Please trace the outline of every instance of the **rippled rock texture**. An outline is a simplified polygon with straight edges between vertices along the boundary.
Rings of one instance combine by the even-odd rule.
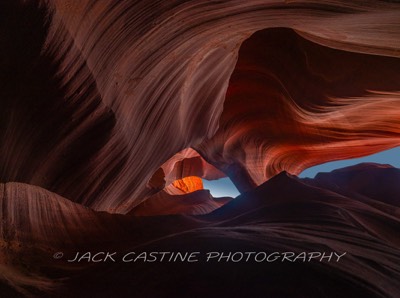
[[[293,176],[311,166],[329,161],[364,156],[400,145],[400,5],[394,1],[212,1],[42,0],[4,0],[0,5],[0,92],[1,274],[0,292],[6,296],[28,295],[83,296],[177,296],[195,287],[199,294],[210,296],[332,297],[345,296],[374,297],[397,297],[399,292],[399,240],[395,235],[399,228],[399,170],[389,166],[363,165],[318,175],[315,179],[299,180]],[[154,249],[177,250],[223,250],[232,247],[239,250],[254,248],[261,250],[339,250],[348,252],[348,258],[339,265],[303,264],[261,267],[254,264],[221,265],[199,264],[192,267],[176,265],[77,264],[51,258],[58,250],[69,256],[78,251]],[[242,194],[237,198],[214,198],[203,187],[201,179],[212,180],[228,176]]]

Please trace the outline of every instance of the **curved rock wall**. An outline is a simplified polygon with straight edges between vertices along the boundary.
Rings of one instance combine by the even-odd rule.
[[[125,213],[159,190],[147,186],[148,182],[160,166],[182,149],[195,146],[206,160],[231,177],[241,191],[251,189],[284,168],[294,174],[306,167],[328,160],[360,156],[398,145],[397,122],[399,60],[398,41],[400,37],[397,4],[383,1],[328,1],[323,3],[312,1],[167,1],[59,1],[36,1],[5,1],[10,16],[2,20],[4,69],[4,84],[2,91],[3,110],[1,120],[1,180],[23,182],[40,186],[92,208],[112,212]],[[245,42],[239,53],[242,43],[258,30],[266,30],[255,35]],[[19,42],[14,42],[15,36],[20,36]],[[337,51],[322,46],[343,50]]]

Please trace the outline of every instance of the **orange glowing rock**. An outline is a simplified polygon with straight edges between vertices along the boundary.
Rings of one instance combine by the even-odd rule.
[[[185,193],[190,193],[198,190],[202,190],[203,186],[202,179],[198,177],[194,176],[188,176],[190,177],[185,177],[181,179],[174,181],[172,184],[174,187],[184,192]]]

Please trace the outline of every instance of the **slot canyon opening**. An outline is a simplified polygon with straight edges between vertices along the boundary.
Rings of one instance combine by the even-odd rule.
[[[207,162],[197,151],[191,148],[187,148],[177,153],[168,160],[159,168],[154,173],[147,183],[147,187],[153,194],[149,196],[141,203],[132,209],[130,214],[141,216],[170,215],[175,214],[198,215],[210,213],[229,202],[240,194],[237,188],[227,175],[216,167]]]
[[[213,198],[219,198],[223,197],[230,198],[236,198],[240,193],[237,187],[229,177],[223,172],[213,165],[207,162],[197,151],[192,148],[187,148],[177,153],[161,166],[156,172],[150,180],[148,184],[150,187],[159,189],[171,195],[183,195],[199,191],[209,191]]]
[[[314,178],[316,174],[324,172],[330,172],[334,170],[356,165],[362,163],[369,163],[386,164],[400,169],[400,147],[396,147],[391,149],[382,151],[374,154],[362,157],[342,160],[334,161],[329,162],[317,165],[306,169],[298,175],[301,178]]]
[[[185,177],[179,180],[175,180],[171,185],[185,193],[190,193],[194,192],[198,190],[204,190],[209,191],[211,195],[215,198],[223,198],[221,197],[234,198],[241,194],[240,193],[237,188],[234,184],[229,177],[225,177],[214,180],[210,180],[195,176]]]
[[[234,184],[229,177],[224,177],[226,178],[222,178],[215,180],[211,180],[203,179],[203,185],[204,189],[208,189],[213,197],[230,197],[234,198],[241,194],[240,193]]]

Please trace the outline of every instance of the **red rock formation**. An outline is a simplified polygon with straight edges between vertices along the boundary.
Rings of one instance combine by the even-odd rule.
[[[201,178],[194,176],[188,176],[190,177],[185,177],[181,179],[177,180],[175,180],[172,184],[172,186],[178,189],[184,193],[190,193],[198,190],[202,190],[203,188],[203,184]]]
[[[397,298],[399,292],[398,189],[392,186],[390,194],[379,188],[386,184],[376,182],[381,178],[397,180],[397,172],[382,175],[375,167],[362,174],[348,169],[303,182],[285,173],[269,179],[283,170],[295,175],[310,166],[332,160],[362,156],[400,145],[400,29],[399,4],[394,1],[279,1],[269,0],[195,1],[61,0],[24,1],[4,0],[0,9],[0,199],[1,231],[0,246],[1,295],[16,297],[20,295],[83,297],[96,296],[176,296],[195,288],[202,296],[257,296],[314,297],[321,296],[388,297]],[[229,250],[233,248],[240,250],[293,251],[330,250],[347,251],[350,257],[340,264],[299,264],[265,267],[249,264],[209,266],[201,262],[190,268],[184,265],[145,265],[68,263],[66,259],[78,251],[114,250],[120,253],[138,249],[186,251]],[[243,194],[235,200],[215,200],[200,184],[201,178],[216,179],[228,175]],[[66,254],[61,260],[52,258],[57,250]]]
[[[213,180],[221,178],[226,176],[225,174],[204,160],[194,149],[188,148],[176,154],[163,164],[158,171],[159,173],[161,168],[165,177],[165,184],[168,188],[169,185],[175,181],[183,178],[192,176],[204,178],[208,180]]]
[[[305,167],[329,160],[359,156],[398,145],[397,120],[399,68],[397,43],[399,38],[397,3],[368,1],[359,2],[335,1],[320,4],[310,1],[251,1],[211,2],[153,1],[137,2],[114,0],[95,2],[89,1],[60,1],[25,2],[5,1],[8,16],[2,22],[4,63],[2,97],[5,107],[1,116],[1,181],[18,181],[40,186],[98,210],[125,213],[159,190],[147,186],[148,182],[162,164],[184,148],[195,146],[206,160],[230,176],[239,189],[246,190],[260,184],[283,169],[295,174]],[[294,30],[272,29],[256,34],[243,45],[237,66],[234,72],[240,46],[258,29],[290,27]],[[15,36],[21,41],[15,44]]]
[[[156,194],[148,197],[140,204],[133,209],[129,214],[140,216],[144,216],[174,214],[188,214],[195,215],[208,213],[220,207],[232,199],[227,197],[223,198],[213,198],[208,190],[203,190],[203,183],[201,178],[212,180],[224,177],[226,175],[208,163],[194,150],[189,148],[177,153],[159,168],[149,181],[148,187],[159,190]]]
[[[2,256],[3,280],[18,292],[13,292],[8,288],[9,297],[18,297],[18,293],[33,294],[39,296],[85,297],[92,295],[103,297],[136,295],[142,297],[163,295],[168,297],[190,293],[203,294],[212,290],[211,296],[231,295],[254,296],[267,293],[272,296],[299,297],[299,293],[308,297],[318,297],[322,292],[327,297],[351,294],[356,297],[396,297],[399,290],[398,286],[400,257],[398,253],[399,240],[397,234],[400,223],[398,217],[398,208],[385,203],[375,206],[362,199],[344,196],[332,191],[310,186],[284,172],[255,189],[241,196],[206,216],[188,217],[176,216],[136,217],[96,212],[37,187],[17,183],[2,184],[1,203],[3,244],[0,251]],[[334,251],[348,254],[339,262],[256,263],[252,261],[236,263],[206,263],[203,259],[195,263],[164,262],[144,263],[124,263],[117,258],[116,262],[99,263],[85,262],[67,262],[75,258],[76,251],[113,251],[119,256],[132,251],[197,251],[204,254],[210,251],[262,251],[273,252]],[[52,254],[61,250],[65,255],[59,259],[54,259]]]
[[[399,125],[400,107],[400,59],[387,57],[354,53],[329,48],[310,42],[288,29],[275,29],[258,32],[244,42],[239,53],[239,59],[231,78],[220,123],[220,127],[215,136],[196,147],[206,160],[226,173],[243,190],[248,190],[284,170],[296,175],[311,166],[332,160],[351,158],[369,154],[400,145]]]

